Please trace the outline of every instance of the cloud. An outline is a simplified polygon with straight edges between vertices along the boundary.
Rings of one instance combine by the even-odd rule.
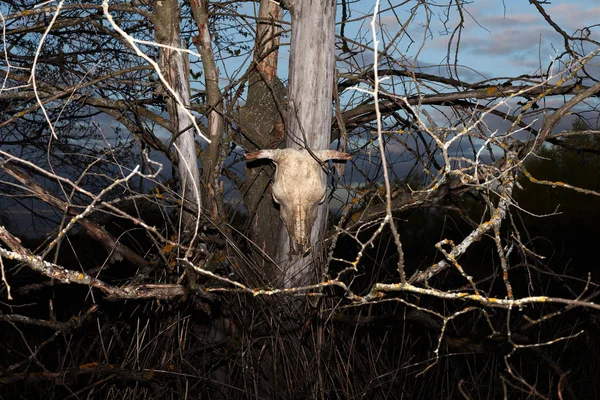
[[[504,29],[500,32],[487,35],[472,35],[466,36],[461,42],[461,47],[468,52],[477,56],[481,56],[490,55],[495,57],[504,56],[519,60],[524,59],[535,60],[539,57],[542,57],[542,62],[546,62],[548,54],[554,55],[557,51],[552,48],[554,43],[562,43],[562,39],[557,34],[546,27],[539,25],[534,25],[524,29],[511,27]]]
[[[546,8],[546,11],[553,20],[569,34],[580,28],[598,23],[598,15],[600,15],[600,6],[594,5],[586,6],[580,2],[576,3],[572,1],[568,3],[555,5]]]
[[[564,50],[564,40],[533,6],[523,1],[505,1],[506,10],[497,2],[483,0],[474,7],[466,7],[465,21],[460,44],[461,56],[458,60],[480,70],[485,69],[494,71],[494,76],[534,73],[541,67],[546,68],[550,61]],[[546,13],[568,34],[575,34],[576,30],[597,23],[597,15],[600,15],[600,7],[596,1],[587,1],[581,0],[575,5],[572,1],[545,7]],[[447,47],[448,36],[434,39],[434,47],[441,50]],[[600,39],[600,26],[590,32],[591,37]]]
[[[539,16],[531,13],[526,14],[522,14],[494,15],[485,16],[477,21],[485,28],[492,30],[496,28],[504,28],[507,26],[522,27],[522,24],[528,24],[539,23]]]

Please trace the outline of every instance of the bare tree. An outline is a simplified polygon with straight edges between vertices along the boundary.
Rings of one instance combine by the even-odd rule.
[[[0,313],[0,390],[30,398],[37,396],[127,398],[239,397],[266,398],[480,398],[595,398],[598,363],[597,328],[599,275],[593,263],[600,193],[594,174],[600,157],[598,114],[599,26],[561,22],[557,13],[573,5],[535,1],[498,11],[498,21],[480,12],[481,2],[319,2],[262,0],[256,3],[211,1],[63,1],[41,4],[9,0],[0,5],[2,55],[0,63],[0,267],[2,274]],[[275,201],[280,191],[273,163],[257,155],[295,154],[299,169],[314,171],[320,192],[327,154],[335,149],[353,156],[331,181],[303,252],[294,252]],[[486,55],[470,28],[522,20],[521,12],[553,40],[554,56],[487,73],[465,56],[471,48]],[[294,194],[301,197],[307,185],[291,164]],[[505,43],[519,43],[523,52],[534,53],[524,37],[512,38],[507,30]],[[432,65],[440,48],[447,49],[443,62]]]

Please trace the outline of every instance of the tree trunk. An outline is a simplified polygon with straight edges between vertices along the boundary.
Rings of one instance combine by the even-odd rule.
[[[242,133],[236,140],[248,151],[277,147],[284,137],[283,119],[281,115],[284,109],[285,88],[277,76],[279,39],[281,30],[279,21],[282,17],[282,8],[271,0],[261,0],[257,25],[257,33],[252,70],[249,75],[248,92],[246,104],[239,111],[236,121]],[[268,258],[275,259],[278,251],[278,234],[281,223],[280,217],[272,199],[270,183],[275,169],[270,163],[252,168],[246,168],[245,173],[244,203],[248,212],[248,233],[268,278],[273,279],[278,275],[274,264],[268,262]]]
[[[286,147],[293,148],[328,149],[330,142],[330,134],[332,119],[332,93],[335,61],[334,52],[336,2],[332,0],[311,1],[303,0],[293,0],[291,4],[292,27],[289,71],[288,108],[286,123],[287,136]],[[326,201],[319,208],[318,217],[312,229],[310,253],[305,257],[292,255],[287,230],[282,227],[280,235],[279,246],[280,250],[278,259],[284,273],[284,287],[291,287],[315,282],[323,260],[323,248],[321,241],[325,229],[328,209]]]
[[[205,209],[208,214],[216,223],[220,223],[224,218],[222,192],[220,187],[221,181],[221,172],[223,159],[222,148],[224,123],[223,122],[223,100],[219,85],[219,74],[212,48],[212,41],[209,29],[207,0],[191,0],[190,3],[193,16],[199,32],[193,41],[201,57],[204,72],[207,103],[210,109],[208,116],[209,137],[211,141],[202,153],[200,157],[203,169],[202,180],[203,184],[206,189]]]
[[[184,110],[190,106],[189,72],[189,61],[186,53],[160,47],[160,67],[168,83],[179,96],[183,104],[179,104],[174,98],[169,97],[167,101],[168,110],[171,121],[171,132],[176,138],[174,142],[177,148],[178,170],[182,197],[198,207],[201,203],[200,188],[200,175],[196,155],[195,134],[191,119]],[[177,0],[155,0],[154,5],[156,19],[155,28],[156,39],[158,43],[180,49],[180,14]],[[182,218],[184,231],[193,230],[197,216],[184,211]]]

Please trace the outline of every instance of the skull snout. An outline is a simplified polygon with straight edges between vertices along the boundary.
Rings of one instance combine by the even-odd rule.
[[[282,204],[281,212],[281,216],[290,237],[291,247],[294,254],[300,254],[306,252],[310,246],[310,240],[312,229],[318,213],[318,202],[304,203],[298,202],[291,207]]]

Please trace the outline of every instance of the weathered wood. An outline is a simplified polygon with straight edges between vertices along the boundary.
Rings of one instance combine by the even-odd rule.
[[[332,117],[332,93],[334,73],[334,51],[336,2],[332,0],[293,0],[291,4],[292,27],[289,72],[288,107],[286,122],[287,136],[286,147],[293,148],[327,149],[330,143],[330,136]],[[301,285],[316,280],[315,272],[321,263],[322,247],[320,242],[325,229],[327,217],[327,202],[319,206],[318,216],[311,233],[311,250],[307,257],[292,256],[287,232],[285,228],[281,229],[279,242],[280,250],[278,259],[285,275],[283,285],[287,287]]]

